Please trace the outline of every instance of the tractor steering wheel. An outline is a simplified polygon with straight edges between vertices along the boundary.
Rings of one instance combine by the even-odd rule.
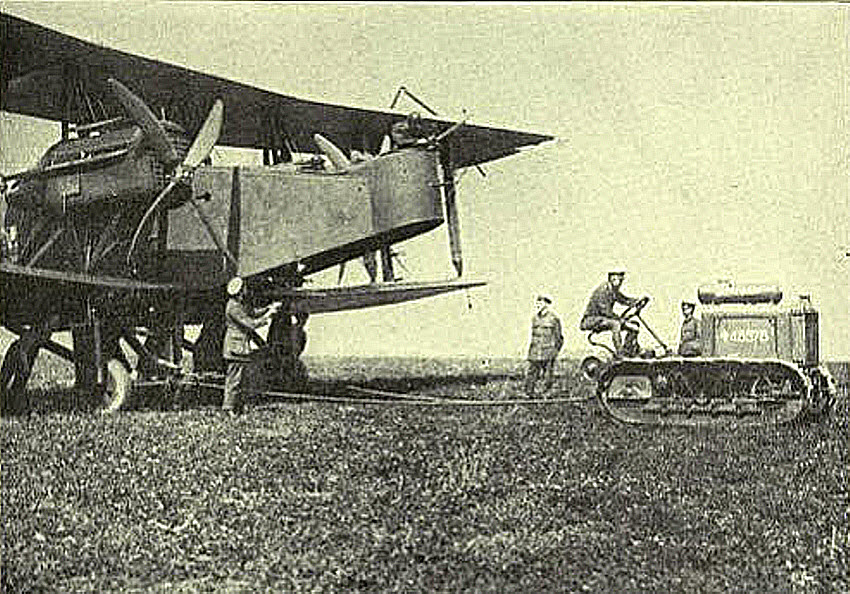
[[[641,312],[649,302],[650,298],[648,296],[644,296],[631,305],[630,305],[621,313],[620,318],[623,322],[640,315]]]

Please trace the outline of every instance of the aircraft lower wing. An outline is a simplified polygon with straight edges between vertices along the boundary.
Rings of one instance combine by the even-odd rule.
[[[269,291],[267,297],[275,299],[293,301],[304,310],[312,314],[342,311],[394,304],[425,298],[459,290],[483,286],[487,283],[477,281],[445,281],[447,282],[389,283],[315,289],[309,288],[273,289]]]
[[[125,278],[95,275],[36,268],[0,262],[0,323],[7,327],[30,325],[55,315],[60,317],[62,328],[84,316],[86,304],[90,302],[123,314],[129,319],[145,317],[148,303],[174,309],[174,303],[180,301],[187,309],[185,323],[198,323],[203,309],[224,298],[224,287],[190,287],[176,284],[148,282]],[[344,287],[318,288],[298,288],[270,287],[257,292],[262,300],[281,300],[293,303],[301,310],[313,314],[343,311],[395,304],[486,285],[479,281],[447,281],[441,282],[384,283]]]
[[[63,329],[86,320],[88,307],[110,311],[115,315],[126,316],[130,319],[142,319],[152,304],[174,302],[179,295],[189,296],[184,287],[172,284],[146,282],[132,279],[30,267],[3,262],[0,266],[0,325],[14,329],[54,318],[54,327]]]
[[[154,283],[125,278],[62,271],[25,266],[0,262],[0,277],[2,281],[1,285],[4,289],[10,283],[25,283],[32,284],[33,288],[49,286],[57,290],[61,287],[66,287],[78,290],[86,288],[94,290],[108,291],[112,290],[129,291],[165,291],[176,292],[186,289],[180,285],[164,283]]]

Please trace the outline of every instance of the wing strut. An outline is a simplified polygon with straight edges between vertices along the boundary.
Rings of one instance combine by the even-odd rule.
[[[456,187],[454,181],[454,171],[452,167],[450,154],[448,149],[442,149],[439,153],[441,166],[443,173],[443,189],[445,206],[446,220],[448,231],[451,259],[458,276],[462,276],[463,267],[459,219],[456,198]]]

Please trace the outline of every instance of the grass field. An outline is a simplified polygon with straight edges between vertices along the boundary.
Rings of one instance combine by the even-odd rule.
[[[2,421],[2,585],[5,592],[288,592],[293,591],[848,592],[850,535],[848,480],[848,404],[845,384],[834,414],[826,421],[781,427],[726,430],[635,429],[616,425],[599,414],[593,403],[535,406],[446,408],[261,402],[236,420],[221,415],[211,401],[165,410],[142,410],[103,417],[51,385],[67,382],[67,372],[43,365],[35,371],[36,413]],[[314,378],[481,399],[518,397],[520,364],[514,360],[307,360]],[[565,396],[591,393],[576,377],[573,364],[563,362],[558,385]]]

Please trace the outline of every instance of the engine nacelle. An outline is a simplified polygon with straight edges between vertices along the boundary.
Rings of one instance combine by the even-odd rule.
[[[8,194],[7,200],[10,205],[26,209],[38,208],[60,213],[79,210],[89,207],[131,202],[146,203],[166,185],[166,172],[152,151],[146,149],[139,127],[118,119],[80,127],[81,136],[62,140],[49,148],[40,161],[38,171],[33,178],[21,182],[20,187]],[[182,128],[170,122],[161,122],[181,158],[188,150],[188,141]]]

